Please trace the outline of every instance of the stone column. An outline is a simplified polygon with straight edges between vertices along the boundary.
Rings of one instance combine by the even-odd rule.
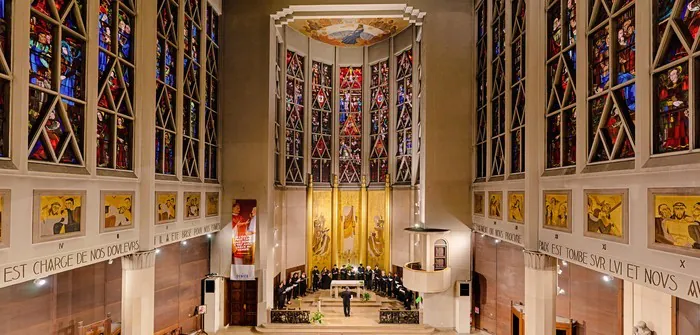
[[[525,304],[524,308],[525,330],[525,335],[551,335],[555,334],[556,320],[557,270],[557,263],[555,258],[546,255],[539,252],[524,250],[525,270]]]
[[[154,332],[154,307],[155,285],[155,250],[150,250],[129,255],[122,257],[122,334],[127,335],[149,334]]]

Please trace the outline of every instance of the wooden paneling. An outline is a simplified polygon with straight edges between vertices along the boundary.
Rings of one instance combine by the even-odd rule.
[[[121,309],[121,262],[117,259],[111,264],[103,262],[61,273],[47,278],[45,286],[37,287],[32,281],[0,289],[0,334],[6,335],[43,334],[77,334],[77,324],[81,321],[88,324],[105,318],[107,313],[111,313],[113,321],[120,321]]]
[[[474,246],[474,271],[478,273],[479,279],[479,293],[478,300],[475,304],[480,310],[478,317],[478,328],[484,330],[494,333],[497,331],[497,324],[496,320],[497,310],[497,250],[496,245],[490,237],[482,237],[477,233],[473,234]]]
[[[255,326],[257,323],[257,291],[258,283],[257,279],[254,281],[229,281],[228,285],[229,289],[228,305],[230,306],[230,313],[231,325],[238,326]]]
[[[295,271],[305,272],[305,265],[303,264],[298,266],[286,269],[286,278],[289,278]],[[308,278],[308,273],[307,276]]]
[[[675,306],[675,333],[672,335],[700,334],[700,305],[689,301],[678,298],[675,298],[674,308]]]
[[[175,326],[182,327],[183,332],[188,333],[199,328],[199,322],[197,318],[190,317],[196,306],[201,304],[201,281],[209,272],[209,240],[205,235],[194,239],[187,240],[187,244],[176,243],[161,247],[161,251],[156,258],[155,301],[155,316],[154,331],[158,331]]]
[[[579,322],[582,328],[580,334],[591,335],[615,335],[622,334],[622,321],[623,311],[622,296],[623,280],[613,279],[608,282],[603,280],[604,274],[579,266],[574,265],[569,263],[566,267],[561,266],[563,274],[568,272],[568,291],[565,287],[565,293],[557,298],[557,311],[560,316],[570,318]],[[567,296],[569,300],[568,306],[564,305]],[[568,307],[568,314],[564,307],[559,306],[561,304]],[[559,284],[562,288],[563,282],[561,277]]]

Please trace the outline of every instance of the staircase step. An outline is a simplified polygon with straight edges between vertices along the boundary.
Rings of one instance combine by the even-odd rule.
[[[423,325],[386,325],[382,324],[372,325],[353,325],[349,324],[345,325],[333,325],[329,324],[317,325],[281,324],[265,324],[255,327],[256,332],[260,333],[295,334],[404,334],[408,335],[419,334],[430,334],[435,332],[435,328]]]

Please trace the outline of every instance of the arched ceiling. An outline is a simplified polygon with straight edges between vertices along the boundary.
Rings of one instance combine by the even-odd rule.
[[[402,31],[410,25],[409,21],[402,18],[338,18],[330,19],[324,18],[322,19],[298,19],[288,23],[290,27],[307,36],[322,42],[336,46],[347,47],[357,47],[371,45],[393,36]]]

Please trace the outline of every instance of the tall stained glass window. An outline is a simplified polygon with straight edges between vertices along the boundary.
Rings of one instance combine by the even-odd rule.
[[[370,135],[370,148],[371,148],[369,160],[370,164],[370,182],[385,182],[385,177],[388,173],[388,155],[389,141],[388,137],[389,127],[389,68],[388,61],[382,61],[371,66],[371,82],[370,86],[371,98],[370,116],[371,120]]]
[[[635,9],[633,0],[619,1],[607,1],[597,0],[592,2],[589,29],[589,84],[588,91],[589,99],[588,162],[601,162],[634,157],[635,111]]]
[[[84,84],[85,80],[86,6],[86,0],[35,0],[31,2],[29,55],[30,62],[28,118],[29,122],[29,160],[72,165],[84,165],[84,147],[85,97]]]
[[[280,184],[281,182],[280,166],[281,162],[281,146],[280,133],[281,129],[280,116],[281,110],[280,105],[282,100],[280,75],[281,77],[281,67],[279,62],[281,55],[281,43],[277,42],[276,45],[276,58],[275,63],[276,67],[275,72],[276,85],[275,100],[276,101],[275,108],[275,130],[274,134],[275,146],[275,168],[274,175],[275,184]]]
[[[286,59],[286,119],[285,126],[286,148],[285,156],[286,176],[286,183],[299,184],[304,183],[304,121],[304,83],[305,77],[304,72],[305,58],[297,53],[288,49]]]
[[[10,153],[10,140],[9,136],[10,120],[10,91],[11,69],[11,36],[12,0],[0,0],[0,4],[2,8],[0,8],[0,159],[9,157]]]
[[[547,87],[546,130],[546,168],[555,168],[576,165],[576,96],[575,92],[576,56],[576,0],[550,0],[547,9],[547,65],[546,73]]]
[[[312,104],[311,127],[312,136],[311,141],[311,169],[314,182],[330,183],[331,175],[331,157],[332,137],[333,111],[331,102],[333,81],[333,66],[322,62],[312,61]]]
[[[491,116],[491,150],[492,154],[491,167],[491,176],[503,175],[505,172],[505,128],[506,122],[505,90],[505,0],[494,0],[493,7],[493,20],[491,26],[493,36],[492,65],[493,86],[491,99],[492,103]]]
[[[218,180],[217,166],[218,162],[218,146],[219,140],[218,122],[219,118],[218,91],[218,69],[219,49],[218,42],[219,16],[210,5],[207,5],[206,48],[207,52],[205,92],[205,135],[204,174],[204,178],[210,180]],[[279,100],[279,92],[277,94]]]
[[[199,152],[200,134],[199,129],[200,109],[201,97],[200,99],[201,39],[202,26],[201,3],[199,0],[184,0],[185,11],[184,34],[184,81],[183,120],[183,166],[183,176],[194,177],[199,177]]]
[[[510,131],[511,131],[511,164],[510,173],[520,173],[525,171],[525,154],[524,150],[525,136],[525,116],[524,112],[525,108],[525,36],[525,12],[526,0],[511,0],[512,8],[512,32],[511,45],[512,61],[511,94],[512,99]]]
[[[363,78],[362,67],[340,67],[339,114],[338,113],[339,122],[339,183],[360,183],[362,155],[361,134],[362,136],[362,83]]]
[[[413,116],[413,104],[412,100],[413,96],[413,60],[412,49],[407,49],[396,56],[396,72],[397,76],[396,81],[397,98],[396,101],[397,111],[396,132],[397,137],[396,166],[397,170],[396,177],[396,183],[411,183],[412,169],[412,148],[413,130],[412,126]]]
[[[155,162],[156,173],[160,174],[175,175],[176,128],[176,81],[178,36],[177,22],[178,12],[178,2],[171,0],[158,0],[157,45],[157,63],[156,72],[157,86],[156,125]]]
[[[100,0],[98,19],[99,43],[98,63],[99,77],[99,96],[97,112],[97,148],[96,153],[97,167],[122,170],[133,170],[133,133],[135,112],[133,106],[134,61],[133,54],[133,34],[135,13],[134,8],[134,2],[130,0]]]
[[[477,3],[476,11],[477,21],[477,73],[476,82],[477,86],[476,127],[476,178],[486,178],[487,172],[487,98],[487,23],[486,0],[482,0]]]
[[[697,41],[700,29],[700,5],[698,1],[686,0],[656,0],[656,12],[654,32],[654,43],[656,51],[653,64],[653,83],[655,103],[652,111],[653,129],[653,154],[659,154],[692,150],[700,147],[700,136],[695,135],[695,140],[690,138],[690,133],[697,134],[698,130],[697,106],[690,107],[692,95],[697,97],[697,93],[689,94],[692,85],[695,91],[694,84],[698,75],[698,53],[699,47]]]

